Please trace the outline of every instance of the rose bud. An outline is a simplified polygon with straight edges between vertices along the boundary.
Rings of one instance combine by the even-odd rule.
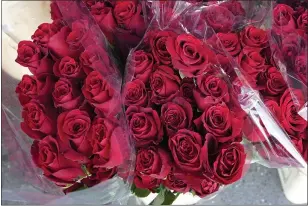
[[[134,178],[134,183],[137,188],[143,189],[147,189],[151,191],[159,187],[162,181],[161,179],[154,178],[146,175],[136,174]]]
[[[46,108],[36,100],[31,100],[30,102],[24,105],[22,113],[23,122],[21,122],[21,129],[30,137],[38,140],[43,138],[48,135],[53,135],[56,133],[55,112],[52,108],[46,107]]]
[[[298,28],[304,30],[307,34],[308,32],[307,33],[308,28],[308,13],[307,13],[308,11],[307,10],[304,12],[298,17],[297,22]]]
[[[80,181],[89,187],[91,187],[95,185],[105,181],[112,178],[117,172],[117,167],[110,168],[98,167],[94,167],[93,165],[86,168],[88,169],[88,171],[92,175]]]
[[[237,0],[234,0],[230,1],[222,2],[222,3],[218,5],[225,7],[226,8],[233,13],[234,16],[245,16],[246,14],[245,10],[242,6],[241,2],[235,1]]]
[[[87,175],[83,172],[81,164],[70,159],[70,156],[65,156],[71,151],[67,148],[63,149],[62,143],[58,139],[51,136],[46,136],[45,138],[39,141],[34,141],[31,148],[31,153],[33,161],[37,166],[43,170],[45,176],[49,179],[56,183],[57,185],[65,187],[67,185],[75,183],[78,180],[86,176]]]
[[[116,92],[109,83],[105,80],[100,72],[96,71],[92,71],[87,77],[85,80],[84,85],[82,88],[82,92],[87,101],[97,109],[104,115],[107,116],[114,113],[118,112],[117,109],[119,107],[118,96]]]
[[[79,108],[82,104],[84,99],[82,95],[80,90],[74,82],[70,80],[64,78],[60,78],[58,82],[56,82],[52,95],[53,96],[54,104],[56,108],[61,108],[64,110],[71,110],[77,108]]]
[[[269,46],[269,41],[267,33],[265,30],[257,28],[253,26],[248,26],[244,28],[244,29],[240,34],[241,38],[241,42],[243,46],[244,47],[263,48],[265,48]]]
[[[163,129],[161,124],[160,119],[156,111],[151,108],[146,108],[133,106],[129,106],[126,111],[126,115],[128,122],[128,124],[132,133],[133,138],[137,147],[142,147],[153,144],[157,145],[162,141],[163,137]]]
[[[148,147],[139,149],[136,156],[136,172],[140,173],[140,174],[149,176],[154,178],[161,179],[165,179],[168,174],[169,173],[171,168],[170,163],[170,158],[168,153],[163,149],[159,147],[154,146],[150,146]]]
[[[199,133],[194,132],[186,129],[180,129],[174,136],[170,137],[169,136],[168,144],[175,163],[178,168],[184,171],[189,172],[197,172],[201,170],[201,166],[200,153],[202,145],[202,139]]]
[[[197,76],[207,71],[209,64],[216,63],[215,53],[200,40],[193,36],[188,34],[181,34],[175,38],[169,37],[166,43],[167,50],[171,55],[173,67],[181,72],[188,77],[192,77]]]
[[[208,132],[213,134],[217,140],[219,142],[223,143],[232,141],[236,141],[237,139],[241,139],[243,123],[243,119],[238,116],[234,112],[229,109],[227,105],[223,102],[217,102],[213,101],[209,102],[202,115],[197,119],[193,121],[199,129],[203,128]]]
[[[192,119],[193,117],[193,111],[190,103],[187,102],[184,98],[180,97],[177,97],[170,102],[165,103],[161,108],[161,119],[162,123],[165,127],[168,136],[171,136],[175,134],[179,129],[183,129],[185,128],[187,129],[191,128]]]
[[[288,32],[292,31],[296,28],[296,24],[294,19],[293,17],[294,11],[290,6],[283,4],[277,4],[273,10],[273,30],[277,32],[278,33],[284,32]]]
[[[151,75],[150,80],[150,85],[152,92],[151,101],[156,104],[163,104],[169,101],[175,97],[179,92],[180,80],[179,76],[177,76],[171,68],[167,66],[161,65],[156,68]]]
[[[36,44],[42,48],[42,51],[47,52],[47,45],[51,36],[55,34],[51,28],[51,24],[47,23],[42,23],[42,24],[38,26],[38,28],[35,32],[31,37],[31,38],[35,44]]]
[[[185,193],[189,191],[190,190],[190,186],[187,181],[185,177],[186,174],[187,176],[186,172],[184,172],[175,167],[172,167],[171,171],[169,173],[163,183],[168,189],[173,190],[177,192]]]
[[[91,126],[91,120],[87,112],[79,110],[80,109],[75,109],[73,110],[68,111],[61,113],[58,117],[57,122],[58,134],[59,136],[61,141],[67,145],[70,145],[75,151],[88,157],[92,154],[92,149],[90,144],[88,143],[87,138],[87,134]]]
[[[241,49],[241,46],[238,35],[235,33],[218,33],[217,36],[222,44],[226,51],[230,53],[230,55],[235,56],[236,56],[240,53]]]
[[[195,105],[195,100],[193,94],[193,89],[195,88],[195,84],[193,79],[192,78],[188,78],[186,77],[182,79],[180,87],[180,96],[182,96],[185,100],[189,102],[190,104]]]
[[[295,72],[300,80],[306,85],[308,86],[307,75],[308,77],[307,68],[308,68],[307,61],[307,54],[304,53],[304,54],[297,56],[295,60],[295,64],[294,68]]]
[[[204,178],[200,180],[199,184],[194,184],[192,188],[197,195],[202,198],[214,193],[214,192],[218,191],[219,187],[219,183],[213,181],[206,177],[204,177]]]
[[[148,92],[145,87],[144,83],[138,79],[136,79],[132,81],[127,83],[125,86],[125,95],[124,104],[127,106],[133,105],[138,106],[147,106],[148,104]]]
[[[152,70],[153,72],[153,68],[154,60],[152,54],[146,52],[142,50],[136,50],[138,51],[134,51],[131,56],[132,56],[130,64],[131,68],[134,73],[134,77],[144,82],[145,83],[149,80]]]
[[[81,79],[85,77],[85,73],[84,73],[82,68],[77,61],[72,58],[68,56],[66,56],[56,62],[53,67],[54,74],[59,77],[70,78],[77,78]]]
[[[105,167],[110,168],[121,165],[124,160],[124,152],[122,149],[120,141],[123,143],[124,133],[119,124],[117,120],[110,117],[108,118],[96,118],[92,123],[92,125],[88,133],[87,138],[92,148],[93,159],[92,161],[95,166],[93,167]]]
[[[287,84],[282,75],[278,69],[274,67],[271,67],[267,69],[267,76],[266,87],[264,93],[267,95],[274,96],[281,95],[287,88]]]
[[[307,126],[307,121],[301,117],[298,113],[298,110],[303,106],[305,102],[305,98],[301,90],[295,89],[286,89],[284,93],[280,99],[280,105],[282,117],[282,124],[284,128],[290,135],[297,136],[297,135],[305,130]],[[296,99],[292,98],[296,97]]]

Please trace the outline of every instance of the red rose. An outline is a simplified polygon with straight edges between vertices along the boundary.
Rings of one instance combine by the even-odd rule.
[[[59,77],[70,78],[83,78],[85,75],[82,68],[77,61],[72,58],[68,56],[66,56],[56,62],[53,67],[54,74]]]
[[[137,188],[146,189],[152,190],[159,187],[162,181],[161,179],[154,178],[146,175],[136,174],[134,178],[134,183]]]
[[[46,136],[45,138],[39,141],[34,141],[31,148],[31,152],[32,158],[34,162],[37,166],[43,170],[43,174],[49,179],[53,181],[58,185],[64,187],[68,185],[76,182],[76,180],[81,179],[87,175],[83,172],[81,164],[71,159],[67,154],[71,153],[69,148],[63,148],[62,143],[58,139],[51,136]]]
[[[194,97],[193,94],[193,90],[195,87],[194,80],[191,78],[186,77],[182,79],[180,87],[180,96],[182,97],[191,104],[194,105],[195,103]]]
[[[82,92],[87,101],[95,107],[105,115],[107,116],[110,114],[117,113],[116,109],[118,108],[119,104],[116,93],[109,83],[105,80],[100,72],[96,71],[92,71],[87,77],[82,88]]]
[[[168,38],[171,37],[173,38],[177,36],[176,35],[174,32],[168,31],[153,31],[149,36],[148,38],[150,38],[149,42],[151,47],[151,50],[155,59],[159,64],[170,65],[171,63],[171,56],[169,52],[167,51],[166,44]]]
[[[215,32],[219,33],[220,32],[225,33],[230,32],[234,23],[234,16],[231,11],[230,11],[226,8],[222,6],[210,6],[205,12],[203,15],[206,22],[209,26],[213,28]]]
[[[230,53],[230,55],[235,56],[237,56],[241,50],[241,47],[238,36],[236,33],[218,33],[217,36],[222,44],[226,51]]]
[[[273,10],[273,29],[277,32],[279,33],[284,32],[289,32],[295,30],[296,26],[296,25],[295,21],[293,17],[294,11],[290,6],[283,4],[277,4]]]
[[[201,170],[201,164],[200,155],[202,144],[202,140],[201,136],[197,133],[186,129],[180,129],[174,136],[170,137],[169,136],[168,144],[175,163],[181,170],[188,172],[197,172]]]
[[[298,77],[303,83],[307,85],[308,84],[307,77],[307,66],[308,68],[307,61],[307,53],[305,54],[304,52],[304,54],[297,56],[295,60],[295,64],[294,69]]]
[[[112,13],[112,8],[105,5],[105,3],[101,2],[96,2],[95,4],[91,5],[91,13],[99,26],[108,40],[111,44],[114,44],[114,32],[116,28],[117,25]]]
[[[132,53],[132,58],[130,64],[132,67],[134,73],[134,77],[138,79],[139,79],[145,83],[147,82],[150,76],[153,69],[153,64],[154,62],[152,54],[146,52],[142,50],[137,50]]]
[[[159,179],[163,179],[167,176],[170,171],[171,167],[170,166],[170,159],[169,155],[166,151],[161,148],[154,146],[149,146],[151,147],[143,148],[139,149],[136,156],[136,171],[141,174],[144,175]]]
[[[91,8],[91,5],[92,7],[95,3],[96,5],[96,0],[82,0],[82,1],[85,5],[86,7]],[[100,3],[99,1],[98,3]]]
[[[307,121],[301,117],[298,113],[298,110],[304,105],[305,101],[304,95],[303,94],[301,90],[295,89],[286,89],[284,93],[280,99],[280,104],[282,116],[282,124],[284,128],[288,133],[289,134],[295,136],[302,132],[306,129],[307,125]],[[292,98],[296,97],[296,100]]]
[[[179,93],[180,79],[174,72],[171,68],[167,66],[161,65],[162,66],[157,66],[155,70],[152,73],[150,77],[150,85],[152,92],[151,101],[156,104],[163,104],[169,101],[173,98]]]
[[[88,134],[87,138],[92,148],[93,160],[94,167],[103,167],[110,168],[121,165],[124,160],[124,153],[121,146],[121,142],[123,142],[124,135],[123,131],[119,125],[117,120],[112,118],[96,118],[93,122]]]
[[[193,36],[188,34],[181,34],[175,38],[169,37],[166,43],[167,49],[171,56],[172,62],[174,68],[180,70],[185,76],[189,77],[193,77],[201,74],[207,71],[208,65],[212,63],[216,63],[215,53],[200,40]]]
[[[58,116],[57,123],[58,134],[60,138],[60,140],[66,144],[67,145],[71,145],[72,148],[78,152],[88,157],[92,154],[92,149],[90,145],[87,141],[87,134],[91,126],[91,120],[87,112],[79,110],[80,109],[76,109],[68,111],[62,113]]]
[[[219,185],[218,183],[213,181],[206,177],[205,177],[201,180],[200,180],[199,184],[193,186],[192,188],[197,195],[202,198],[207,196],[219,190]]]
[[[230,11],[232,12],[234,16],[245,16],[246,14],[246,13],[241,3],[235,0],[231,0],[231,1],[222,2],[222,3],[218,5],[225,7]]]
[[[54,135],[56,132],[55,116],[55,112],[52,108],[46,107],[46,108],[36,100],[31,100],[30,102],[24,105],[22,113],[22,117],[24,120],[21,124],[21,129],[30,137],[34,139],[41,139],[48,135]]]
[[[285,61],[291,65],[293,65],[294,62],[296,57],[297,56],[302,52],[303,48],[302,49],[301,39],[299,35],[295,33],[290,33],[288,34],[283,36],[281,44],[281,52]]]
[[[264,103],[265,105],[270,111],[275,118],[277,118],[278,121],[280,121],[282,116],[281,109],[277,102],[273,100],[265,100]]]
[[[133,105],[138,106],[147,106],[148,104],[148,92],[143,82],[138,79],[136,79],[132,81],[127,83],[125,86],[125,91],[124,96],[125,94],[124,104],[127,106]]]
[[[60,10],[56,2],[52,2],[50,5],[50,9],[51,9],[50,13],[51,15],[51,19],[54,20],[61,19],[62,17],[61,11]]]
[[[60,19],[56,19],[58,20],[54,20],[50,25],[50,30],[52,31],[53,35],[59,32],[65,25],[64,21]]]
[[[105,75],[109,75],[110,73],[114,73],[115,69],[114,66],[110,60],[107,51],[101,47],[97,45],[91,45],[87,47],[86,47],[85,51],[81,53],[79,59],[85,73],[88,74],[93,71],[95,70],[100,72]]]
[[[281,73],[278,69],[274,67],[271,67],[267,69],[266,73],[267,78],[265,91],[263,92],[267,95],[274,96],[281,95],[287,88],[287,84],[283,77]]]
[[[236,141],[238,138],[241,139],[242,135],[243,119],[238,116],[232,111],[228,107],[224,102],[219,102],[217,103],[213,102],[209,102],[203,113],[199,118],[194,121],[198,128],[204,128],[208,132],[213,134],[217,140],[217,141],[222,143],[232,141]]]
[[[173,190],[177,192],[185,193],[189,191],[190,190],[190,186],[187,181],[185,177],[186,173],[182,171],[175,167],[172,167],[171,170],[164,181],[164,185],[171,190]]]
[[[298,17],[297,22],[298,28],[303,30],[306,31],[307,34],[308,26],[308,12],[307,10],[304,12]]]
[[[207,101],[206,103],[206,97],[210,96],[218,101],[222,101],[226,102],[226,103],[230,101],[229,89],[227,84],[225,80],[221,78],[216,75],[208,74],[207,74],[197,77],[196,82],[197,86],[193,91],[194,97],[198,106],[199,109],[204,110],[204,109],[208,103]]]
[[[170,102],[165,103],[161,108],[161,116],[162,124],[165,126],[168,136],[172,136],[173,135],[180,129],[182,129],[187,128],[187,129],[191,128],[191,126],[193,115],[193,111],[190,103],[185,100],[185,99],[181,97],[177,97]]]
[[[268,139],[268,134],[266,130],[263,126],[263,124],[262,120],[253,120],[251,117],[247,116],[244,118],[243,129],[243,134],[246,139],[253,143],[262,142],[263,142]],[[264,131],[265,133],[265,134],[261,132]],[[261,128],[260,126],[261,124]]]
[[[234,68],[231,63],[231,62],[228,58],[227,56],[221,54],[217,54],[217,56],[216,56],[219,63],[224,72],[231,78],[231,82],[234,81],[234,80],[237,76],[234,70]]]
[[[257,28],[253,26],[248,26],[244,28],[240,34],[241,38],[241,42],[243,46],[244,47],[245,47],[264,48],[269,46],[269,41],[267,33],[265,30]]]
[[[93,166],[93,165],[87,167],[88,171],[92,175],[80,181],[89,187],[91,187],[99,183],[107,180],[112,178],[117,172],[117,167],[110,168],[98,167],[100,168],[94,167]]]
[[[55,33],[52,29],[52,28],[51,24],[47,23],[42,23],[42,24],[38,26],[38,28],[31,37],[34,43],[41,47],[44,52],[46,52],[48,43],[51,36],[55,34]]]
[[[146,108],[133,106],[131,106],[127,108],[126,113],[128,123],[137,147],[143,147],[152,144],[158,145],[162,140],[163,138],[163,129],[160,120],[159,116],[156,111],[150,108]]]
[[[83,102],[84,98],[81,94],[80,89],[73,81],[67,79],[61,78],[56,83],[53,91],[52,94],[54,102],[54,106],[57,108],[61,108],[64,110],[70,110],[75,109],[80,107]]]
[[[28,67],[31,73],[35,75],[44,74],[52,74],[52,70],[53,62],[47,57],[49,56],[44,56],[40,51],[40,50],[39,46],[34,43],[30,41],[21,41],[18,43],[18,47],[17,51],[18,55],[16,60],[15,61],[21,65],[25,67]]]

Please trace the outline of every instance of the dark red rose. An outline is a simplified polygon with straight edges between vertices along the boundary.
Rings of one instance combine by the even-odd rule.
[[[307,34],[308,26],[308,12],[307,10],[301,14],[298,18],[297,20],[297,24],[298,28],[303,30],[306,31]]]
[[[198,106],[199,109],[204,110],[204,109],[208,103],[206,101],[206,97],[210,96],[218,101],[222,101],[226,102],[226,103],[230,101],[229,89],[227,84],[225,80],[218,76],[213,74],[206,74],[196,78],[196,83],[197,87],[193,90],[194,97]]]
[[[52,2],[50,5],[50,9],[51,9],[50,13],[51,15],[51,19],[54,20],[61,19],[62,17],[61,11],[60,10],[56,2]]]
[[[171,164],[169,155],[164,149],[154,146],[149,146],[151,147],[143,148],[139,149],[136,156],[136,171],[142,175],[146,175],[155,178],[159,179],[163,179],[167,176],[171,169],[170,162]]]
[[[32,99],[33,99],[37,98],[38,94],[38,81],[35,76],[25,75],[24,75],[21,80],[17,86],[15,91],[18,95],[19,100],[21,105],[25,105],[26,104]]]
[[[305,84],[307,85],[308,84],[307,77],[308,73],[307,72],[308,65],[307,64],[307,53],[305,54],[304,52],[304,54],[297,56],[295,60],[295,64],[294,68],[295,72],[300,80]]]
[[[278,121],[280,121],[282,116],[281,109],[277,102],[273,100],[265,100],[264,103],[265,105],[269,110],[275,118],[277,118]]]
[[[235,33],[218,33],[217,36],[225,49],[227,51],[233,56],[237,56],[241,50],[241,47],[238,35]]]
[[[96,2],[95,4],[91,5],[91,13],[99,26],[108,40],[111,44],[114,44],[114,32],[117,26],[116,21],[113,16],[112,9],[111,7],[107,7],[105,3],[101,2]]]
[[[298,110],[303,106],[305,102],[305,98],[301,90],[295,89],[287,89],[284,93],[280,99],[280,104],[282,116],[282,124],[284,128],[290,135],[297,136],[297,135],[305,130],[307,126],[307,121],[301,117],[298,113]],[[292,98],[296,97],[296,99]]]
[[[97,168],[92,165],[87,167],[88,170],[91,175],[91,176],[80,181],[89,187],[91,187],[101,182],[103,182],[107,180],[112,178],[117,172],[117,167],[109,168],[99,167]]]
[[[241,3],[235,0],[231,0],[231,1],[222,2],[222,3],[218,5],[225,7],[230,11],[232,12],[234,16],[245,16],[246,14],[246,13]]]
[[[166,44],[168,38],[170,37],[175,38],[176,36],[177,35],[173,32],[169,31],[153,31],[149,36],[148,38],[150,38],[149,41],[153,55],[157,63],[166,65],[170,65],[171,63],[171,56],[169,52],[167,51]]]
[[[56,62],[53,67],[54,74],[59,77],[70,78],[83,78],[85,77],[85,73],[84,73],[82,68],[76,60],[68,56],[65,56]]]
[[[133,106],[131,106],[127,108],[126,113],[128,123],[137,147],[143,147],[152,144],[158,145],[162,140],[163,138],[163,129],[160,120],[159,116],[156,111],[150,108],[146,108]]]
[[[46,52],[47,50],[48,43],[51,36],[55,34],[55,33],[52,29],[52,25],[48,23],[42,23],[42,24],[38,26],[38,28],[31,37],[31,38],[35,44],[36,44],[42,48],[42,51]]]
[[[202,144],[202,140],[201,136],[197,133],[186,129],[180,129],[174,136],[170,137],[169,136],[168,144],[175,163],[181,170],[188,172],[197,172],[201,170],[201,164],[200,155]]]
[[[157,66],[150,76],[150,85],[152,92],[151,101],[156,104],[163,104],[169,101],[175,97],[179,92],[180,80],[179,76],[177,76],[171,68],[167,66],[161,65],[162,66]]]
[[[52,135],[56,134],[56,125],[55,112],[52,108],[46,107],[45,107],[36,100],[31,100],[30,102],[24,105],[22,113],[23,122],[21,122],[21,129],[30,137],[34,139],[41,139],[48,135]]]
[[[296,25],[295,21],[293,17],[294,11],[290,6],[283,4],[277,4],[273,10],[273,29],[278,33],[285,32],[289,32],[295,30],[296,26]]]
[[[241,139],[242,135],[243,119],[238,116],[235,112],[231,111],[228,107],[224,102],[209,102],[203,113],[199,118],[194,121],[198,128],[204,128],[208,132],[213,134],[217,140],[217,141],[222,143],[232,141],[236,141],[237,139]]]
[[[54,106],[57,108],[60,108],[64,110],[70,110],[78,108],[82,105],[84,99],[82,95],[80,90],[74,81],[63,78],[60,78],[55,84],[52,94],[54,102]]]
[[[234,23],[234,14],[225,7],[221,6],[210,6],[205,12],[203,15],[206,22],[209,26],[213,28],[215,32],[219,33],[220,32],[225,33],[230,32]]]
[[[184,129],[184,128],[188,129],[192,127],[191,126],[193,115],[193,111],[190,103],[185,100],[185,99],[181,97],[177,97],[170,102],[165,103],[161,108],[161,119],[162,123],[165,127],[168,136],[172,136],[173,135],[180,129]]]
[[[74,183],[78,180],[86,176],[82,169],[82,167],[80,163],[71,159],[70,156],[66,156],[72,151],[68,148],[63,148],[62,143],[58,139],[51,136],[46,136],[45,138],[39,141],[34,141],[31,148],[31,152],[32,158],[34,162],[37,166],[43,170],[43,174],[49,179],[56,183],[57,185],[65,187],[66,186]]]
[[[206,177],[204,177],[204,178],[200,180],[199,184],[193,186],[192,188],[197,195],[202,198],[214,193],[214,192],[218,191],[219,187],[219,183],[213,181]]]
[[[80,109],[76,109],[68,111],[61,113],[58,117],[57,122],[58,134],[60,138],[60,140],[66,144],[67,145],[71,145],[72,148],[76,151],[88,157],[92,154],[92,149],[90,145],[87,140],[87,134],[91,126],[91,120],[87,112],[79,110]]]
[[[274,96],[281,95],[287,88],[287,84],[283,77],[281,73],[278,69],[274,67],[271,67],[267,69],[266,73],[267,78],[265,91],[263,92],[267,95]]]
[[[257,28],[253,26],[248,26],[244,28],[240,34],[241,38],[241,42],[243,46],[244,47],[245,47],[264,48],[269,46],[269,41],[267,33],[265,30]]]
[[[115,91],[109,83],[105,80],[100,72],[96,71],[92,71],[87,77],[85,80],[84,85],[82,88],[82,92],[87,101],[95,107],[105,115],[108,116],[108,114],[112,114],[117,112],[119,111],[116,111],[119,105],[118,98],[118,96]]]
[[[184,172],[175,167],[172,167],[171,170],[167,176],[163,183],[168,189],[173,190],[177,192],[185,193],[189,191],[190,190],[190,186],[187,181],[185,177],[186,174],[187,176],[186,172]]]
[[[132,53],[132,58],[130,62],[130,64],[134,73],[134,78],[135,76],[138,80],[139,79],[145,83],[147,82],[150,76],[153,69],[153,65],[154,61],[152,54],[146,52],[142,50],[137,50]]]
[[[144,84],[141,80],[137,79],[127,83],[125,86],[125,90],[124,97],[125,95],[124,104],[127,106],[133,105],[138,106],[147,106],[148,104],[148,92]]]
[[[304,45],[303,47],[302,42],[299,35],[295,33],[289,33],[285,35],[284,35],[282,39],[281,46],[281,52],[284,59],[289,65],[293,65],[294,62],[296,57],[297,56],[302,52]]]
[[[31,73],[35,75],[44,74],[52,74],[52,70],[53,64],[52,60],[47,57],[49,56],[44,56],[40,51],[40,50],[39,46],[34,43],[30,41],[21,41],[18,43],[18,47],[17,51],[18,55],[16,60],[15,61],[21,65],[25,67],[28,67]]]
[[[172,60],[173,67],[181,72],[188,77],[192,77],[197,76],[207,71],[208,65],[216,62],[215,53],[200,40],[193,36],[188,34],[181,34],[175,38],[169,37],[166,43],[167,49],[171,56]]]
[[[191,104],[194,105],[195,103],[194,97],[193,94],[193,90],[195,87],[194,80],[191,78],[186,77],[182,79],[180,87],[180,96],[182,97]]]
[[[93,167],[105,167],[110,168],[121,165],[124,160],[124,151],[121,150],[121,142],[123,142],[124,134],[117,120],[112,118],[96,118],[92,123],[92,125],[88,133],[88,137],[87,138],[92,148],[93,159],[92,161],[95,166]]]
[[[134,183],[137,188],[145,189],[149,189],[149,190],[153,191],[153,189],[158,188],[160,185],[162,181],[161,179],[154,178],[146,175],[136,174],[134,178]]]

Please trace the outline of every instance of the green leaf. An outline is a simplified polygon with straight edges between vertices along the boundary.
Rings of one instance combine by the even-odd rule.
[[[134,194],[138,197],[142,197],[140,198],[147,197],[151,192],[151,191],[147,189],[143,189],[139,188],[136,187],[134,190]]]
[[[165,193],[164,197],[164,201],[163,201],[162,205],[171,205],[179,195],[181,193],[177,193],[175,194],[170,191],[171,190],[166,190]]]
[[[160,189],[160,191],[153,201],[149,204],[151,205],[162,205],[163,201],[164,203],[165,197],[165,193],[166,189],[164,187]]]
[[[131,188],[131,192],[134,193],[135,193],[136,186],[134,185],[136,184],[132,184]]]

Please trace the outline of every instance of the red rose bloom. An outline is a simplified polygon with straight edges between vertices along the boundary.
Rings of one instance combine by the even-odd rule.
[[[226,51],[230,53],[230,55],[235,56],[237,56],[241,50],[241,47],[238,36],[236,33],[218,33],[217,36],[224,47]]]
[[[78,88],[76,84],[75,85],[73,81],[66,79],[62,78],[57,82],[56,82],[52,95],[53,96],[54,104],[56,108],[61,108],[64,110],[69,110],[77,108],[79,108],[83,102],[84,98],[81,94],[80,88]]]
[[[38,26],[38,28],[35,32],[31,37],[31,38],[35,44],[39,45],[42,49],[42,50],[46,52],[48,43],[51,36],[55,34],[51,27],[52,27],[51,24],[47,23],[42,23],[42,24]]]
[[[80,109],[75,109],[65,112],[61,113],[58,117],[57,122],[58,135],[59,135],[61,141],[65,143],[67,145],[71,145],[72,148],[76,151],[88,157],[93,153],[91,153],[92,149],[90,145],[87,141],[87,134],[91,126],[91,120],[87,112],[79,110]]]
[[[273,10],[273,29],[277,32],[279,33],[284,32],[288,32],[293,31],[296,27],[295,21],[293,17],[294,11],[290,6],[283,4],[277,4]]]
[[[168,136],[172,136],[174,134],[180,129],[188,128],[188,130],[191,126],[193,115],[193,111],[191,106],[189,102],[187,102],[184,98],[180,97],[177,97],[170,102],[165,103],[161,108],[161,116],[162,124],[164,125],[167,132]]]
[[[133,105],[138,106],[147,106],[148,104],[148,92],[145,87],[144,83],[138,79],[136,79],[132,81],[127,83],[125,86],[125,94],[124,92],[125,97],[124,104],[127,106]]]
[[[61,29],[62,28],[65,26],[65,22],[64,24],[63,20],[59,19],[55,20],[50,24],[50,30],[52,31],[53,35],[59,32]]]
[[[150,76],[153,69],[153,65],[154,61],[152,54],[146,52],[142,50],[136,50],[138,51],[134,51],[131,56],[132,56],[130,63],[131,68],[135,78],[139,79],[145,83],[147,82]]]
[[[146,175],[136,174],[134,178],[134,183],[137,188],[145,189],[149,189],[149,190],[153,191],[153,189],[158,188],[160,185],[162,181],[161,179],[154,178]]]
[[[143,148],[139,149],[137,153],[136,160],[136,172],[140,173],[140,174],[149,176],[155,178],[159,179],[163,179],[167,176],[170,171],[171,167],[170,166],[170,159],[169,155],[166,151],[161,148],[153,146],[149,146],[151,147]]]
[[[186,173],[182,171],[175,167],[172,167],[171,170],[164,181],[164,184],[168,189],[173,190],[177,192],[185,193],[189,191],[190,190],[190,186],[187,181],[185,177]]]
[[[246,14],[246,13],[241,3],[235,0],[231,0],[231,1],[222,2],[222,3],[218,5],[225,7],[230,11],[232,12],[234,16],[245,16]]]
[[[304,54],[297,56],[295,60],[295,64],[294,68],[295,72],[300,80],[305,84],[307,85],[308,84],[307,77],[308,73],[307,72],[307,66],[308,68],[307,61],[307,54],[304,53]]]
[[[277,118],[278,121],[280,121],[282,116],[281,111],[281,109],[277,102],[273,100],[265,100],[264,103],[265,105],[269,110],[275,118]]]
[[[193,186],[192,188],[197,195],[202,198],[214,193],[214,192],[218,191],[219,187],[219,185],[218,183],[213,181],[206,177],[199,182],[199,184]]]
[[[269,46],[269,41],[268,37],[267,32],[262,29],[257,28],[253,26],[248,26],[244,28],[240,35],[241,37],[241,42],[243,46],[244,47],[245,47],[264,48]]]
[[[264,92],[267,95],[274,96],[281,95],[287,88],[287,84],[282,75],[278,69],[274,67],[271,67],[267,69],[267,75],[266,88]]]
[[[163,138],[163,129],[161,124],[160,119],[156,111],[150,108],[146,108],[133,106],[127,107],[126,114],[128,122],[128,123],[137,147],[143,147],[152,144],[158,145],[162,140]]]
[[[54,65],[53,70],[55,75],[59,77],[72,78],[83,78],[85,75],[82,68],[79,64],[78,62],[77,62],[72,58],[68,56],[65,56],[67,57],[63,57],[60,61],[59,59]]]
[[[308,12],[307,10],[304,12],[298,17],[297,22],[298,28],[304,30],[307,34],[308,26]]]
[[[150,85],[152,92],[151,101],[156,104],[161,104],[165,103],[169,101],[173,98],[179,93],[180,79],[174,72],[171,68],[167,66],[161,65],[162,66],[157,66],[157,67],[153,72],[150,77]]]
[[[296,57],[297,56],[302,52],[302,48],[300,36],[298,34],[294,33],[290,33],[284,36],[283,36],[281,44],[281,52],[284,59],[289,65],[293,65],[294,62]]]
[[[201,164],[200,155],[202,144],[202,139],[199,133],[194,132],[186,129],[180,129],[174,136],[170,137],[169,136],[168,144],[175,163],[177,167],[184,171],[189,172],[197,172],[201,170]]]
[[[70,153],[70,149],[65,147],[64,149],[62,144],[58,139],[51,136],[46,136],[45,138],[39,141],[34,141],[31,148],[31,152],[32,158],[34,162],[37,166],[43,170],[43,174],[49,179],[56,183],[57,185],[65,187],[66,185],[71,184],[76,182],[76,180],[80,179],[86,176],[82,169],[81,164],[71,159],[70,156],[66,155]]]
[[[24,75],[21,80],[17,86],[15,91],[18,95],[19,100],[21,105],[24,105],[28,103],[31,99],[35,99],[38,95],[38,81],[35,76],[25,75]]]
[[[181,96],[187,101],[194,106],[195,102],[193,94],[193,90],[195,87],[194,80],[192,78],[188,78],[186,77],[182,79],[180,87],[180,96]]]
[[[34,139],[41,139],[48,135],[54,135],[56,131],[55,124],[54,110],[48,107],[45,108],[44,105],[40,104],[39,102],[35,100],[31,100],[30,102],[24,105],[22,113],[22,117],[24,120],[24,122],[21,122],[21,129],[30,137]]]
[[[166,43],[167,50],[170,54],[172,59],[172,63],[175,69],[177,69],[181,72],[188,77],[192,77],[197,76],[207,71],[208,65],[212,63],[216,63],[215,53],[200,40],[193,36],[188,34],[181,34],[175,38],[169,37]]]

